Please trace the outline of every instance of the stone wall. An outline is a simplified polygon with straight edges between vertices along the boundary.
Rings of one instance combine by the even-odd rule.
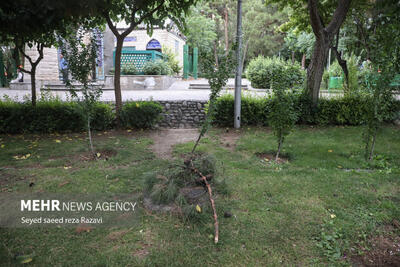
[[[204,108],[207,101],[189,101],[156,101],[163,106],[162,120],[159,124],[160,127],[173,128],[189,128],[198,127],[204,121],[205,117],[205,112]]]

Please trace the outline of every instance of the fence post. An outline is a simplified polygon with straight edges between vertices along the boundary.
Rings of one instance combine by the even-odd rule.
[[[197,79],[198,77],[198,48],[196,47],[194,48],[193,49],[193,75],[194,79]]]
[[[184,68],[183,72],[184,79],[188,79],[189,65],[189,49],[188,45],[184,45],[183,50],[184,48],[184,56],[183,54],[184,58],[183,62]]]

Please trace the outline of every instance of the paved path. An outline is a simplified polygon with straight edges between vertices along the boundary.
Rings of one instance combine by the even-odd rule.
[[[163,101],[186,100],[208,100],[209,98],[210,90],[199,90],[188,89],[190,83],[205,83],[206,79],[197,79],[199,80],[183,81],[178,81],[173,84],[166,90],[122,90],[122,95],[123,101],[136,100],[154,100]],[[8,88],[0,88],[0,98],[3,99],[5,95],[6,95],[15,100],[19,101],[23,101],[26,97],[30,98],[30,90],[11,90]],[[101,98],[101,101],[109,102],[113,102],[115,99],[114,91],[104,91]],[[57,96],[63,100],[71,99],[69,92],[63,91],[50,91],[50,95]],[[244,91],[244,94],[256,95],[260,96],[264,96],[267,94],[263,91],[247,90],[249,91]],[[221,93],[226,94],[228,93],[233,94],[233,90],[225,90]],[[36,94],[40,97],[40,91]],[[230,79],[229,84],[233,83]]]

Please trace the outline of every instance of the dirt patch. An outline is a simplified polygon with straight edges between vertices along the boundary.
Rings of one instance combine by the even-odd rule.
[[[164,159],[168,159],[172,158],[173,146],[177,144],[184,143],[192,141],[196,141],[199,133],[197,129],[161,129],[163,130],[158,130],[151,133],[149,137],[153,139],[154,143],[151,147],[152,151],[159,157]]]
[[[373,237],[369,241],[370,245],[366,248],[364,247],[360,248],[362,255],[357,255],[352,257],[352,261],[355,266],[400,266],[400,236],[387,236],[382,235]]]
[[[241,131],[239,130],[229,129],[225,129],[220,135],[219,133],[219,138],[223,146],[227,148],[228,150],[233,151],[235,150],[236,144],[241,135]]]
[[[260,153],[255,153],[256,156],[265,161],[268,162],[272,161],[279,164],[288,162],[289,161],[289,157],[282,155],[275,161],[275,154],[271,152],[264,152]]]
[[[107,239],[112,241],[121,239],[125,234],[129,232],[129,230],[118,230],[120,231],[115,231],[110,233],[107,235]]]

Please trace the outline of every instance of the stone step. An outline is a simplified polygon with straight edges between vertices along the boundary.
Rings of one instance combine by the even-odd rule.
[[[40,90],[49,91],[70,91],[71,89],[68,87],[64,85],[62,86],[50,86],[46,85]],[[100,85],[94,87],[101,88],[103,92],[104,91],[114,90],[114,88],[110,87],[103,87],[102,89]],[[72,90],[77,91],[81,91],[83,89],[79,86],[77,86]]]
[[[203,89],[210,90],[210,85],[207,83],[203,83],[205,84],[189,84],[189,89]],[[223,89],[234,89],[235,85],[231,84],[229,84],[225,86],[224,85]],[[240,87],[245,90],[247,90],[249,85],[245,84]]]

